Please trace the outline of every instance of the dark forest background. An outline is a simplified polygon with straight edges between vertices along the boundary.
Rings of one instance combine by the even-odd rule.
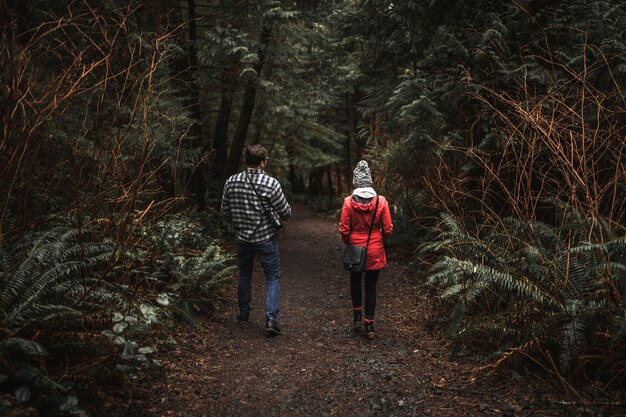
[[[336,212],[351,189],[352,170],[360,158],[370,162],[376,189],[392,201],[395,232],[391,245],[419,265],[415,272],[449,320],[448,335],[456,342],[479,350],[493,367],[538,368],[572,392],[586,385],[609,389],[624,383],[626,364],[626,98],[626,7],[621,0],[453,0],[275,1],[271,0],[97,1],[0,0],[0,390],[2,411],[35,408],[57,414],[81,414],[85,397],[104,379],[131,380],[158,364],[154,332],[167,320],[184,320],[190,327],[219,300],[215,289],[233,274],[233,262],[221,246],[227,236],[217,209],[225,179],[242,168],[242,149],[250,143],[261,143],[271,151],[270,173],[280,180],[291,201],[303,200],[322,211]]]

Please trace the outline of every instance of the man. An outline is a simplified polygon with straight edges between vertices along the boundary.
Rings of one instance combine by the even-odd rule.
[[[252,273],[254,257],[258,255],[264,271],[266,282],[265,321],[265,330],[271,335],[281,334],[278,322],[280,299],[280,266],[279,247],[276,235],[276,229],[265,208],[271,206],[283,221],[291,216],[291,209],[283,193],[280,183],[264,171],[269,160],[267,151],[262,145],[249,145],[245,150],[246,170],[230,177],[225,183],[221,207],[222,214],[232,223],[236,234],[239,275],[238,284],[238,298],[239,312],[236,318],[241,322],[248,322],[251,310]]]

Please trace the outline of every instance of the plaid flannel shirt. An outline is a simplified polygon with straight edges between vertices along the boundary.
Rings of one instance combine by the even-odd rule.
[[[221,206],[221,211],[227,220],[231,222],[235,230],[237,240],[253,244],[265,242],[274,236],[276,231],[263,207],[259,198],[253,190],[245,172],[241,172],[230,177],[225,183]],[[249,177],[261,199],[266,206],[271,205],[284,221],[291,215],[291,209],[284,195],[279,182],[261,169],[247,169]]]

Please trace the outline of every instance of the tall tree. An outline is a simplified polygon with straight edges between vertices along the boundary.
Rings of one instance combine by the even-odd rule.
[[[271,14],[266,13],[263,18],[258,43],[257,59],[251,67],[251,69],[255,77],[245,88],[242,105],[237,125],[232,142],[222,182],[229,176],[235,173],[238,169],[255,105],[255,101],[257,93],[257,77],[261,77],[261,72],[266,62],[269,47],[272,35],[274,22],[274,18]]]

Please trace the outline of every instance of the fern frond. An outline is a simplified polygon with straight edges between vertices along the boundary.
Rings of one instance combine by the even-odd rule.
[[[14,356],[20,354],[30,356],[44,356],[48,355],[48,351],[40,344],[34,341],[21,338],[13,338],[7,338],[0,341],[0,352],[7,357]]]
[[[562,372],[568,371],[573,361],[579,356],[580,349],[583,343],[585,332],[587,328],[587,322],[579,318],[574,318],[570,321],[562,326],[560,334],[561,341],[560,339],[561,352],[559,356],[559,361]]]
[[[29,237],[24,239],[33,243],[23,245],[28,254],[21,262],[16,262],[17,266],[0,284],[0,309],[3,313],[5,325],[12,327],[18,327],[39,319],[46,320],[63,315],[68,318],[79,318],[77,300],[84,299],[86,288],[92,288],[92,295],[101,294],[101,300],[107,299],[111,301],[120,297],[102,288],[110,284],[93,282],[93,278],[101,267],[112,260],[113,246],[110,242],[79,242],[89,231],[63,226],[58,226],[33,239]],[[88,298],[92,304],[95,298]]]
[[[449,337],[453,337],[458,335],[461,328],[461,324],[465,315],[464,312],[464,308],[460,302],[455,304],[452,310],[449,323],[445,334]]]
[[[50,321],[78,322],[79,322],[84,320],[85,316],[84,312],[78,310],[64,305],[52,305],[54,304],[41,305],[35,304],[29,307],[27,317],[22,320],[23,324],[30,324],[39,323],[43,324]]]
[[[427,278],[426,283],[429,285],[441,285],[445,286],[454,285],[458,284],[461,281],[463,272],[460,269],[456,270],[448,268],[436,273],[431,273]]]
[[[622,314],[614,316],[612,321],[613,325],[612,324],[612,329],[611,339],[612,343],[616,345],[626,340],[626,309]]]
[[[444,299],[451,297],[457,298],[456,297],[467,287],[463,284],[454,284],[446,287],[445,289],[440,295],[441,298]]]
[[[221,283],[232,278],[237,268],[232,263],[232,256],[224,253],[218,245],[210,244],[200,254],[187,258],[183,256],[170,257],[171,271],[174,281],[170,287],[172,291],[178,293],[180,298],[178,309],[186,321],[193,323],[191,307],[196,303],[201,304],[206,304],[214,301],[213,290]]]
[[[195,328],[199,327],[199,322],[196,314],[193,309],[192,304],[189,300],[185,300],[179,304],[175,307],[177,312],[180,316],[186,322],[191,326]]]

